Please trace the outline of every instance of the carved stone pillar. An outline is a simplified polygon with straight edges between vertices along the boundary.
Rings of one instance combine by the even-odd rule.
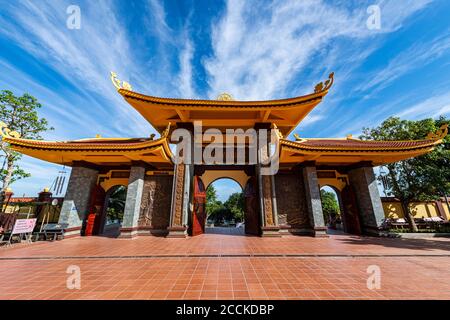
[[[349,177],[350,183],[355,191],[357,200],[361,225],[363,233],[377,235],[379,234],[379,229],[384,218],[384,212],[375,176],[372,167],[366,166],[349,171]]]
[[[327,229],[324,223],[324,219],[321,201],[320,191],[316,168],[315,166],[308,166],[310,165],[302,167],[303,178],[305,189],[305,196],[309,218],[312,229],[312,234],[315,236],[326,236],[326,231]]]
[[[258,179],[258,184],[260,200],[261,220],[261,234],[264,238],[268,236],[273,237],[281,236],[280,232],[280,228],[278,224],[278,218],[276,197],[274,175],[263,175],[261,172],[262,164],[258,163],[256,172]],[[270,140],[270,124],[266,123],[257,123],[255,126],[258,136],[260,135],[260,130],[268,130],[267,137]],[[267,141],[267,148],[266,153],[270,148],[270,141]],[[259,149],[258,158],[260,160],[261,154]],[[264,146],[257,146],[260,149]]]
[[[79,236],[81,231],[83,222],[88,212],[90,200],[91,192],[97,181],[98,171],[94,169],[80,166],[74,166],[71,172],[64,201],[62,206],[58,223],[63,224],[67,224],[67,228],[65,230],[65,237]]]
[[[120,231],[120,238],[132,238],[137,236],[138,230],[138,222],[141,209],[141,205],[144,183],[146,167],[143,163],[140,165],[133,165],[131,168],[127,192],[126,200],[122,225]]]
[[[173,180],[171,211],[167,237],[178,238],[187,236],[187,229],[189,209],[190,181],[189,165],[183,164],[178,164],[175,168]]]

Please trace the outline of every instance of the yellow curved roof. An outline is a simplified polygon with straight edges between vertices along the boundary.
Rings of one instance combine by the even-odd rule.
[[[128,165],[134,161],[142,161],[152,165],[160,169],[172,168],[173,164],[172,159],[172,154],[166,136],[156,140],[145,138],[136,138],[132,139],[122,138],[113,138],[109,139],[99,138],[68,141],[48,141],[24,139],[3,135],[3,141],[8,142],[13,150],[17,151],[35,158],[54,163],[71,166],[76,162],[86,162],[94,165],[103,166],[109,166]]]
[[[293,98],[262,101],[238,101],[229,99],[211,100],[180,99],[156,97],[133,92],[130,86],[122,87],[117,87],[119,92],[129,104],[135,108],[157,131],[162,132],[169,123],[201,121],[205,131],[209,128],[228,129],[240,128],[245,129],[254,127],[258,123],[272,123],[276,125],[283,135],[287,135],[320,103],[331,87],[334,81],[334,74],[332,73],[327,81],[319,83],[315,88],[314,93]]]

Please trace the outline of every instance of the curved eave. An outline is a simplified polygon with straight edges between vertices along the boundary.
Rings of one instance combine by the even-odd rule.
[[[354,139],[349,142],[356,141],[360,144],[365,146],[346,146],[344,142],[339,145],[341,140],[342,142],[350,140],[339,139],[336,139],[336,144],[327,146],[319,145],[309,145],[308,141],[313,141],[308,139],[299,142],[282,139],[280,141],[282,145],[289,147],[296,150],[317,152],[318,151],[331,152],[336,151],[343,152],[347,151],[352,152],[364,151],[369,152],[380,152],[384,151],[388,152],[405,151],[409,151],[419,149],[429,148],[432,150],[436,145],[441,143],[443,140],[422,140],[400,141],[367,141]],[[405,144],[405,146],[395,146],[399,144]],[[385,144],[385,146],[379,146],[380,143]],[[319,141],[323,139],[313,139]]]
[[[205,131],[210,128],[217,128],[224,132],[228,129],[239,128],[243,129],[254,128],[257,123],[275,123],[284,136],[289,134],[322,100],[327,93],[329,89],[312,94],[295,98],[265,101],[232,101],[179,99],[161,98],[144,95],[124,89],[119,89],[119,92],[129,104],[145,118],[158,132],[162,133],[169,123],[192,123],[200,120]]]
[[[124,163],[147,158],[148,162],[155,161],[159,163],[166,163],[172,166],[172,153],[166,138],[162,138],[155,140],[147,140],[136,142],[128,142],[133,139],[91,139],[86,139],[74,141],[62,142],[33,140],[8,137],[3,137],[3,141],[9,143],[12,149],[21,153],[46,161],[59,164],[70,165],[75,161],[86,161],[98,164],[105,163]]]
[[[320,100],[328,93],[328,89],[315,93],[292,98],[272,100],[254,101],[243,101],[229,100],[231,101],[213,100],[187,99],[166,98],[150,96],[128,90],[122,88],[117,91],[126,99],[130,98],[156,105],[166,106],[170,108],[177,107],[197,109],[208,108],[216,109],[226,108],[232,110],[245,108],[268,109],[280,109],[290,108]]]
[[[383,147],[378,146],[380,141],[369,141],[353,140],[364,146],[355,147],[340,145],[339,140],[336,140],[336,144],[332,146],[312,146],[307,144],[308,140],[297,142],[281,139],[281,149],[280,162],[290,164],[299,163],[305,161],[314,161],[319,164],[325,165],[329,164],[336,165],[349,165],[361,162],[371,162],[375,166],[382,165],[406,159],[425,154],[432,151],[436,145],[442,142],[442,140],[400,141],[382,141]],[[315,139],[317,142],[321,139]]]

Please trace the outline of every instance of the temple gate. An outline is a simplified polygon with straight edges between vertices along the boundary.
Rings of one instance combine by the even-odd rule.
[[[105,196],[112,187],[119,185],[126,186],[126,199],[119,237],[135,237],[139,235],[178,237],[194,236],[204,233],[206,216],[205,212],[206,188],[216,178],[229,176],[237,181],[243,189],[245,198],[245,230],[247,234],[264,236],[299,235],[326,236],[326,230],[320,196],[320,187],[329,186],[336,190],[339,197],[345,233],[378,235],[384,215],[373,167],[417,156],[431,151],[448,133],[447,125],[420,141],[364,141],[348,136],[344,138],[304,138],[294,134],[294,141],[288,138],[295,128],[326,96],[335,78],[331,73],[329,79],[316,85],[313,93],[293,98],[263,101],[237,101],[227,94],[220,95],[217,100],[176,99],[155,97],[134,92],[129,84],[119,80],[112,73],[112,80],[120,95],[148,121],[160,135],[141,138],[92,138],[63,142],[22,139],[19,135],[0,125],[2,137],[15,151],[43,160],[72,167],[59,222],[67,224],[66,236],[101,235],[105,221]],[[267,175],[266,164],[250,162],[251,141],[243,140],[232,147],[236,159],[240,151],[246,151],[243,163],[231,164],[218,156],[216,163],[206,163],[202,160],[189,163],[178,163],[169,144],[179,145],[181,141],[172,139],[173,130],[182,129],[195,141],[197,137],[196,124],[201,122],[200,134],[213,131],[217,137],[225,136],[230,129],[239,131],[238,137],[248,130],[254,131],[253,139],[258,141],[268,129],[276,133],[277,171]],[[196,157],[196,148],[194,143],[185,153]],[[199,150],[203,153],[208,146],[201,140]]]

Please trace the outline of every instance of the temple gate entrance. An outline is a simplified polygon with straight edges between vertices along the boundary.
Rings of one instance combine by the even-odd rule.
[[[342,223],[342,231],[349,234],[358,235],[362,234],[361,220],[360,215],[361,213],[359,209],[355,191],[353,186],[350,184],[348,175],[339,173],[334,171],[328,171],[324,172],[319,172],[320,187],[325,188],[332,189],[336,196],[336,200],[339,202],[340,219]]]
[[[342,217],[344,229],[345,232],[356,235],[361,235],[361,226],[359,217],[359,213],[357,205],[357,200],[355,194],[350,185],[346,185],[343,189],[341,194],[343,205],[343,212]]]
[[[255,177],[251,177],[247,182],[244,192],[245,202],[245,233],[251,235],[260,235],[261,230],[260,229],[260,225],[261,225],[259,212],[260,210],[258,193],[257,180]]]
[[[241,219],[245,226],[241,226],[241,231],[231,230],[227,231],[227,234],[242,235],[261,235],[261,224],[258,186],[256,177],[253,170],[249,168],[216,166],[207,168],[199,166],[195,171],[196,174],[193,179],[193,208],[191,217],[189,223],[189,235],[196,236],[205,233],[205,228],[207,221],[207,217],[206,206],[207,200],[206,196],[208,188],[215,182],[222,179],[228,179],[233,181],[239,185],[241,189],[243,200],[243,217],[236,220],[232,219],[238,228]],[[215,233],[212,228],[208,228],[208,233]]]
[[[196,236],[205,233],[206,215],[206,207],[205,209],[206,201],[206,191],[204,185],[202,181],[198,176],[194,176],[194,202],[192,218],[191,235]]]
[[[90,236],[99,234],[99,231],[103,214],[106,194],[103,188],[99,185],[95,185],[91,193],[89,210],[86,221],[85,230],[85,235]]]

